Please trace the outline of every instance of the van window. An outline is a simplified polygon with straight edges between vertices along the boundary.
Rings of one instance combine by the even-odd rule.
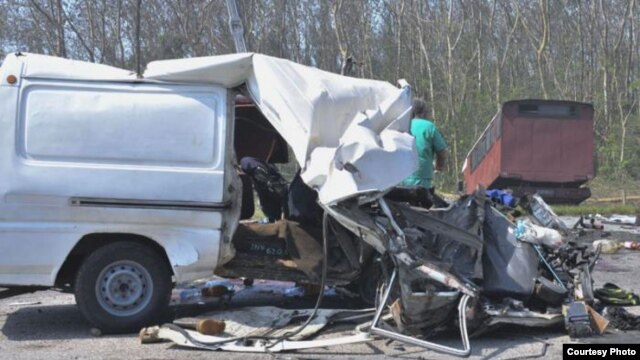
[[[119,84],[100,87],[93,85],[75,86],[70,82],[63,85],[33,84],[25,88],[22,94],[19,121],[19,152],[28,159],[57,162],[142,165],[151,166],[216,167],[222,160],[223,149],[219,148],[219,133],[224,130],[222,100],[224,95],[216,93],[215,89],[174,88],[146,85]]]

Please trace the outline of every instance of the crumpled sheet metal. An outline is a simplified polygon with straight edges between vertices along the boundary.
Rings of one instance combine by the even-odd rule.
[[[219,311],[202,314],[195,318],[186,318],[174,320],[174,324],[185,327],[195,327],[195,323],[199,320],[206,319],[214,319],[224,321],[226,325],[225,330],[225,335],[229,337],[236,337],[259,336],[279,337],[288,332],[296,329],[299,323],[289,324],[293,318],[304,320],[310,315],[312,311],[307,309],[297,310],[284,309],[268,306],[262,307],[248,307],[239,309]],[[331,317],[337,313],[346,310],[320,309],[317,315],[303,331],[297,335],[293,337],[293,340],[300,340],[316,333],[325,327]]]
[[[302,169],[301,178],[310,186],[318,189],[319,201],[324,204],[331,204],[343,199],[370,192],[382,192],[394,186],[413,172],[417,165],[417,157],[413,137],[408,133],[412,98],[411,89],[405,81],[398,88],[387,82],[343,76],[278,58],[251,53],[207,57],[156,61],[148,64],[143,78],[150,80],[222,85],[229,88],[245,83],[250,96],[265,116],[291,147]]]
[[[235,338],[267,337],[275,339],[295,330],[312,313],[311,309],[288,310],[275,307],[263,306],[265,307],[249,307],[233,310],[218,311],[204,314],[194,318],[185,318],[176,320],[171,326],[163,325],[158,332],[158,338],[171,341],[180,346],[211,350],[221,350],[239,352],[274,352],[361,342],[372,340],[368,334],[363,333],[352,336],[305,341],[301,340],[316,334],[330,322],[346,321],[355,318],[365,318],[373,316],[372,310],[319,309],[315,318],[298,334],[267,349],[266,341],[228,341]],[[221,320],[225,322],[225,332],[220,336],[205,335],[185,328],[194,328],[197,321],[206,318]],[[292,322],[293,319],[301,320]]]
[[[185,330],[181,332],[171,328],[163,326],[158,330],[158,338],[170,341],[179,346],[207,350],[218,350],[236,352],[271,353],[324,347],[360,343],[370,341],[374,339],[367,333],[363,332],[350,336],[334,338],[295,341],[285,340],[272,347],[267,348],[267,344],[263,341],[241,342],[243,341],[224,342],[227,338],[203,335],[193,330]],[[212,344],[219,341],[220,343]],[[188,336],[184,336],[185,332]]]
[[[324,204],[332,204],[340,200],[368,193],[381,193],[394,186],[412,173],[417,166],[417,155],[413,138],[409,132],[412,97],[410,86],[403,80],[399,88],[385,81],[348,77],[292,62],[288,60],[254,53],[227,54],[226,55],[155,61],[149,62],[141,80],[129,71],[103,65],[33,54],[20,57],[20,68],[25,68],[23,76],[40,78],[139,82],[146,83],[160,83],[165,82],[196,85],[212,85],[232,88],[245,84],[250,96],[268,120],[290,145],[302,170],[302,178],[309,185],[319,190],[319,201]],[[17,61],[16,55],[9,55],[8,60]]]
[[[492,309],[484,309],[484,311],[489,317],[482,325],[477,327],[471,336],[476,337],[489,332],[503,325],[513,325],[536,328],[550,328],[559,326],[564,324],[564,316],[560,313],[540,313],[526,309],[505,309],[496,308]]]
[[[513,324],[531,327],[548,327],[557,325],[563,323],[564,319],[563,315],[560,313],[540,313],[526,309],[518,310],[508,309],[510,310],[496,309],[485,309],[484,311],[491,317],[487,325],[506,324]]]

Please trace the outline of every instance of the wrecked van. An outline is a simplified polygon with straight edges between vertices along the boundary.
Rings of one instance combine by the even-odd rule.
[[[400,88],[381,81],[348,78],[263,55],[249,54],[151,62],[143,76],[113,67],[40,55],[15,53],[7,56],[0,70],[0,287],[53,287],[74,293],[80,310],[89,321],[105,331],[138,330],[142,325],[157,322],[158,314],[165,314],[173,285],[215,275],[319,282],[317,272],[322,257],[321,228],[284,220],[271,224],[243,224],[240,218],[252,216],[241,204],[252,204],[253,193],[239,177],[237,153],[260,157],[267,153],[273,158],[274,144],[287,151],[287,143],[301,168],[301,179],[318,191],[320,204],[329,204],[361,194],[375,194],[401,181],[415,166],[412,138],[407,133],[411,94],[407,84]],[[337,228],[327,284],[346,284],[357,280],[374,249],[333,220],[331,226]],[[269,249],[285,249],[274,256],[256,251],[255,240]],[[235,96],[243,92],[256,106],[245,107]]]
[[[409,132],[411,88],[403,81],[398,88],[386,82],[349,78],[263,55],[249,53],[211,57],[151,62],[142,76],[111,67],[29,54],[8,55],[0,70],[0,276],[0,286],[54,287],[74,293],[83,316],[104,331],[138,330],[142,325],[162,322],[174,284],[209,276],[264,278],[327,285],[348,285],[377,308],[365,330],[341,343],[366,341],[379,336],[459,356],[470,354],[469,336],[499,325],[554,326],[564,323],[572,335],[592,334],[589,305],[594,303],[591,273],[598,254],[570,240],[575,236],[538,196],[523,199],[516,210],[489,202],[482,187],[441,208],[429,210],[422,191],[395,187],[418,165],[414,142]],[[290,149],[300,169],[286,192],[289,211],[271,223],[243,221],[253,215],[253,192],[237,167],[243,155],[274,162]],[[169,324],[160,328],[161,336],[183,345],[216,350],[271,352],[324,344],[291,344],[289,335],[273,338],[209,338],[204,342]],[[427,337],[457,327],[463,344],[455,348],[430,341]],[[314,195],[307,216],[292,213],[305,193]],[[316,314],[324,292],[320,291],[316,305],[305,324]],[[253,105],[244,108],[237,95],[243,94]]]

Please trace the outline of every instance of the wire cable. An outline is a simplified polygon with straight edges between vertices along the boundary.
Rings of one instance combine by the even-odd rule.
[[[298,334],[307,327],[316,316],[324,296],[324,290],[326,282],[328,262],[327,258],[328,252],[328,231],[329,227],[328,214],[325,210],[323,214],[323,237],[322,235],[323,243],[322,249],[323,257],[321,275],[320,289],[316,303],[312,312],[304,323],[296,330],[288,332],[277,338],[273,343],[266,346],[266,350],[273,347],[285,340],[289,340],[294,336]]]
[[[265,346],[266,352],[270,354],[269,349],[286,340],[290,340],[294,336],[303,331],[311,322],[316,316],[324,296],[324,290],[326,282],[328,263],[327,254],[328,256],[328,234],[329,224],[326,210],[323,215],[323,247],[322,245],[323,256],[320,289],[314,308],[307,320],[294,331],[290,331],[276,338],[265,336],[243,336],[208,342],[199,341],[194,338],[185,330],[174,324],[164,324],[163,327],[173,330],[179,333],[188,340],[197,345],[204,348],[215,349],[224,344],[232,342],[253,340],[274,341]]]

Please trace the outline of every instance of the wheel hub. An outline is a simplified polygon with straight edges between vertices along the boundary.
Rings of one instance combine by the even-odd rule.
[[[119,261],[109,265],[102,270],[96,284],[96,294],[98,301],[102,308],[112,315],[121,316],[129,316],[137,313],[146,307],[150,301],[153,288],[152,279],[148,272],[143,266],[136,262],[130,261]]]

